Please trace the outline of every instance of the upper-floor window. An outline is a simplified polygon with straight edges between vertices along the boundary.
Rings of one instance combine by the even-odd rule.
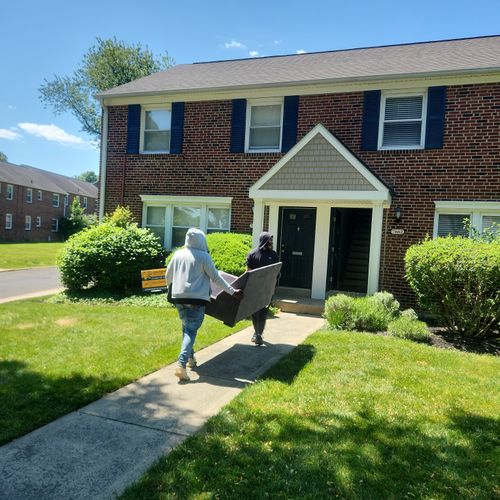
[[[58,208],[60,204],[60,198],[59,194],[55,193],[53,193],[53,195],[52,206]]]
[[[148,106],[142,106],[141,129],[141,141],[140,150],[144,153],[168,153],[170,149],[171,127],[171,110],[167,108],[163,108]]]
[[[25,215],[25,230],[31,230],[31,216],[27,215],[26,217]]]
[[[425,141],[425,120],[427,104],[427,92],[419,92],[408,94],[391,94],[393,93],[382,94],[380,110],[379,138],[378,143],[379,149],[420,149],[424,147]]]
[[[68,206],[69,201],[69,197],[66,193],[64,196],[64,205],[67,206]]]
[[[41,201],[43,196],[42,194],[42,190],[38,190],[37,193],[37,200],[40,201]]]
[[[83,205],[82,205],[84,209],[86,209],[88,205],[88,199],[89,198],[85,197],[83,199]]]
[[[12,200],[13,198],[14,189],[13,185],[9,184],[7,184],[6,199],[8,200]]]
[[[5,229],[12,229],[12,214],[8,213],[5,216]]]
[[[37,216],[36,219],[36,227],[39,228],[40,228],[42,224],[42,220],[41,216]]]
[[[247,108],[246,148],[250,152],[262,152],[281,151],[281,146],[283,111],[283,102],[280,98],[279,100],[270,100],[248,101]]]
[[[32,203],[33,199],[33,190],[31,188],[27,188],[26,195],[26,202],[28,203]]]

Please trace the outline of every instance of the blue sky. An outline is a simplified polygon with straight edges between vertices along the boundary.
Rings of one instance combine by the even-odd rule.
[[[157,54],[167,50],[178,64],[201,61],[318,51],[498,34],[500,23],[500,8],[497,0],[423,0],[419,2],[358,0],[349,2],[339,1],[254,0],[250,2],[227,2],[215,0],[172,2],[165,0],[145,0],[141,2],[125,0],[56,0],[3,0],[0,4],[2,23],[0,50],[0,149],[12,163],[22,163],[70,176],[89,170],[98,171],[99,153],[80,129],[79,122],[69,114],[55,115],[40,102],[38,89],[46,77],[49,81],[55,75],[70,75],[78,66],[83,55],[98,37],[119,39],[131,44],[141,42]]]

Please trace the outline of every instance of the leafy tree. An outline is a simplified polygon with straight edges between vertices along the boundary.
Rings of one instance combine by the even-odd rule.
[[[92,183],[94,183],[98,181],[98,177],[96,173],[92,171],[86,171],[74,177],[76,179],[87,182]]]
[[[81,206],[79,200],[75,197],[69,209],[69,216],[61,219],[60,230],[63,235],[66,238],[90,226],[97,224],[97,217],[93,214],[87,215]]]
[[[0,161],[4,161],[4,162],[8,161],[8,159],[6,155],[2,152],[0,152]]]
[[[53,80],[44,79],[44,83],[39,88],[41,102],[52,108],[56,114],[69,111],[76,117],[82,126],[82,130],[98,140],[100,138],[101,116],[100,106],[93,96],[98,93],[165,69],[171,66],[173,62],[167,52],[159,56],[155,56],[147,46],[143,48],[140,43],[136,45],[130,45],[116,39],[105,39],[97,38],[95,44],[85,53],[78,69],[70,76],[62,76],[55,75]]]

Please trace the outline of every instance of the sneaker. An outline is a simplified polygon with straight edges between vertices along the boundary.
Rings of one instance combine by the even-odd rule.
[[[257,338],[257,334],[255,333],[254,333],[251,339],[251,342],[255,343]]]
[[[197,367],[197,362],[195,357],[193,355],[193,357],[188,359],[187,363],[187,367],[191,368],[192,369]]]
[[[188,381],[190,380],[189,376],[188,376],[185,368],[181,366],[178,366],[175,371],[175,376],[179,378],[179,381]]]
[[[263,345],[263,339],[261,335],[256,335],[255,342],[255,344],[261,346],[259,345]]]

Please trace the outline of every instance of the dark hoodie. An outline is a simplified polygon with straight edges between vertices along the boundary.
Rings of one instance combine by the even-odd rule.
[[[247,256],[247,267],[252,270],[269,265],[279,262],[278,254],[273,250],[267,248],[267,244],[271,239],[273,237],[271,233],[267,232],[262,232],[259,237],[259,242],[258,247],[252,250]]]

